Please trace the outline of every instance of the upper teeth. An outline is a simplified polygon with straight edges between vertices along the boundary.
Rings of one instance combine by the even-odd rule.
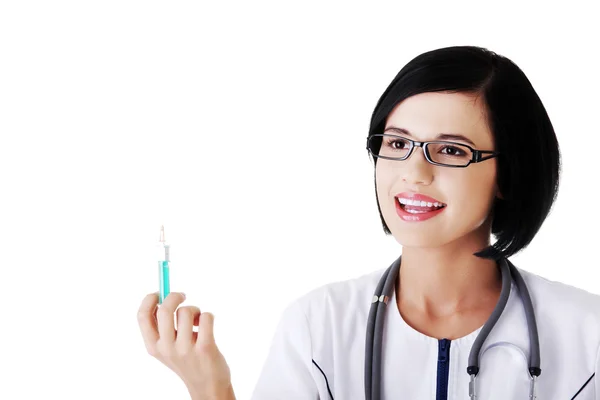
[[[399,202],[402,204],[415,206],[428,207],[433,207],[433,206],[437,207],[441,207],[445,204],[442,203],[434,202],[433,203],[429,202],[400,198],[398,198]]]

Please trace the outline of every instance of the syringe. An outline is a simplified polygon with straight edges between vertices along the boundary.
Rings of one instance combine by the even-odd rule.
[[[158,261],[159,283],[159,304],[161,304],[170,292],[170,288],[169,251],[170,246],[166,243],[165,239],[164,230],[164,225],[161,225],[161,228],[158,246]]]

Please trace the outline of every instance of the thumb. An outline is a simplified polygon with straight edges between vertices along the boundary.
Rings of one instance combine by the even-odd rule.
[[[209,312],[203,312],[200,316],[198,336],[197,342],[204,345],[211,344],[215,342],[214,333],[214,315]]]

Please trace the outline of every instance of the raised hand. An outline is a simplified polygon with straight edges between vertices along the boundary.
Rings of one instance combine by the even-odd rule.
[[[138,311],[138,321],[145,345],[148,353],[172,370],[180,377],[186,386],[193,400],[200,400],[235,399],[232,387],[230,370],[224,357],[216,346],[213,329],[214,323],[214,315],[207,312],[202,313],[197,306],[188,306],[178,307],[185,299],[185,294],[177,292],[171,292],[164,300],[162,304],[158,306],[158,293],[147,294],[143,300]],[[174,316],[177,312],[177,328],[175,329]],[[198,332],[193,332],[193,326],[198,326]]]

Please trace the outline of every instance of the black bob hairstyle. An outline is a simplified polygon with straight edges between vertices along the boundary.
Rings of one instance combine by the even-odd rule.
[[[493,216],[491,232],[496,238],[497,242],[473,254],[478,257],[496,260],[509,257],[525,248],[532,240],[549,214],[558,192],[561,164],[559,146],[552,124],[540,99],[522,70],[507,58],[482,47],[470,46],[452,46],[429,51],[417,56],[402,68],[379,99],[371,117],[369,136],[383,133],[387,117],[394,107],[408,97],[425,92],[465,93],[481,97],[486,108],[487,122],[494,137],[495,150],[501,153],[497,158],[497,183],[503,199],[496,197],[491,212]],[[375,181],[375,191],[379,213],[385,234],[390,235],[390,231],[382,216]],[[377,161],[376,156],[373,160],[375,168]]]

